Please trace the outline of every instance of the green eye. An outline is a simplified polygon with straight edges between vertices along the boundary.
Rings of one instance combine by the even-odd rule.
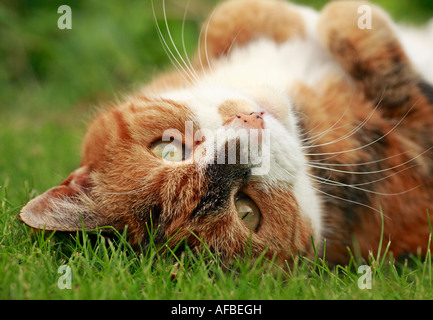
[[[185,160],[185,146],[177,140],[166,141],[159,140],[151,144],[151,151],[157,156],[165,160],[170,161],[176,162],[180,161]]]
[[[237,195],[235,202],[236,209],[240,217],[246,224],[251,230],[256,231],[259,226],[261,218],[261,213],[258,207],[252,199],[242,192]]]

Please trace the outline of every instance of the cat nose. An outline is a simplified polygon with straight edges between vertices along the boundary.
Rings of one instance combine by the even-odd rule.
[[[232,121],[235,124],[240,124],[238,125],[246,126],[252,129],[264,129],[264,125],[263,116],[264,112],[253,112],[249,113],[237,113]]]

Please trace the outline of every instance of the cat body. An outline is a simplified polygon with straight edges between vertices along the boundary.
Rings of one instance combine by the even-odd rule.
[[[178,71],[162,75],[114,108],[103,111],[92,123],[84,139],[81,165],[63,183],[32,200],[23,208],[20,217],[29,226],[51,230],[69,231],[108,226],[121,230],[128,227],[128,238],[133,246],[145,246],[149,240],[148,229],[150,222],[158,227],[155,240],[174,245],[185,238],[190,246],[200,246],[202,240],[227,262],[244,253],[248,243],[255,257],[263,252],[281,262],[290,261],[299,254],[310,257],[326,249],[326,258],[332,263],[347,263],[350,248],[364,257],[379,250],[380,238],[396,256],[408,253],[426,253],[430,233],[429,226],[430,199],[433,194],[432,162],[433,94],[430,67],[420,68],[427,58],[428,44],[422,51],[413,49],[423,42],[411,37],[412,29],[399,29],[382,10],[369,3],[354,1],[330,3],[320,12],[283,1],[269,0],[230,0],[220,4],[205,23],[196,59],[192,63],[170,51]],[[361,4],[372,9],[372,29],[361,29],[357,23]]]

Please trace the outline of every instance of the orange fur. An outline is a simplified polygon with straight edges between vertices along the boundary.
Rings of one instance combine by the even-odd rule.
[[[315,164],[310,171],[319,181],[314,186],[322,190],[327,259],[334,263],[346,263],[349,257],[348,247],[358,250],[365,259],[370,252],[377,253],[382,227],[381,217],[377,210],[382,210],[384,218],[384,247],[390,239],[390,249],[396,256],[407,253],[426,252],[429,233],[427,212],[432,212],[433,178],[433,155],[430,150],[433,133],[433,107],[419,76],[413,69],[390,26],[391,22],[381,10],[373,6],[373,30],[360,30],[356,26],[357,8],[366,2],[348,1],[331,3],[323,10],[319,24],[319,39],[347,72],[345,76],[324,76],[321,88],[312,88],[302,83],[286,92],[294,99],[302,131],[314,141],[306,143],[308,160]],[[189,107],[181,103],[154,97],[158,92],[190,86],[179,73],[165,74],[146,87],[141,93],[131,97],[119,105],[101,112],[91,124],[84,139],[80,168],[61,184],[33,200],[22,210],[21,220],[34,227],[41,228],[45,222],[49,230],[79,230],[74,215],[85,217],[88,229],[109,224],[119,230],[128,227],[128,238],[133,246],[145,245],[149,238],[147,228],[152,220],[159,228],[155,239],[161,243],[168,239],[173,246],[184,238],[192,246],[200,246],[199,237],[227,261],[244,252],[250,242],[253,256],[258,256],[263,250],[283,263],[299,253],[311,257],[313,250],[310,238],[314,232],[312,222],[302,213],[290,185],[264,185],[257,180],[244,178],[247,174],[241,165],[202,168],[190,160],[175,165],[165,162],[151,153],[151,146],[169,128],[179,130],[185,143],[185,121],[192,121],[195,133],[200,127]],[[231,0],[220,4],[205,25],[207,34],[200,46],[199,58],[205,65],[205,57],[216,59],[229,54],[232,46],[242,46],[258,37],[267,37],[279,43],[296,36],[304,36],[305,32],[300,15],[293,6],[282,1],[248,0]],[[250,230],[237,214],[234,199],[239,189],[255,201],[262,214],[260,226],[257,232]],[[265,88],[252,93],[258,104],[280,119],[290,116],[285,103]],[[224,125],[232,121],[239,114],[247,115],[255,110],[245,101],[228,99],[217,108]],[[66,215],[65,219],[57,219],[55,215]],[[198,141],[188,147],[194,150]]]
[[[229,0],[221,3],[215,10],[203,27],[207,32],[205,37],[203,37],[197,59],[202,64],[207,64],[207,59],[211,59],[218,58],[222,55],[227,54],[233,46],[240,46],[258,37],[268,37],[273,39],[277,42],[282,42],[294,36],[303,36],[304,32],[302,21],[298,13],[293,9],[289,3],[281,1],[245,0]]]

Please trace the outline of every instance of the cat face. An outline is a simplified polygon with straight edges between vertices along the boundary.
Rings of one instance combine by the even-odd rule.
[[[151,223],[157,231],[154,240],[174,245],[185,238],[190,246],[199,246],[202,240],[212,249],[228,259],[243,254],[247,243],[251,243],[253,255],[258,255],[265,250],[281,259],[288,259],[299,251],[306,253],[311,250],[311,236],[319,234],[319,229],[314,230],[312,219],[306,212],[305,204],[312,200],[305,191],[305,167],[298,136],[295,118],[292,113],[277,110],[290,110],[292,102],[263,89],[250,94],[209,87],[166,92],[157,96],[140,94],[129,98],[123,104],[103,112],[92,122],[84,139],[81,165],[59,186],[51,189],[30,202],[22,211],[20,218],[31,227],[67,231],[109,226],[122,230],[127,226],[129,240],[133,246],[145,245],[149,238],[148,230]]]

